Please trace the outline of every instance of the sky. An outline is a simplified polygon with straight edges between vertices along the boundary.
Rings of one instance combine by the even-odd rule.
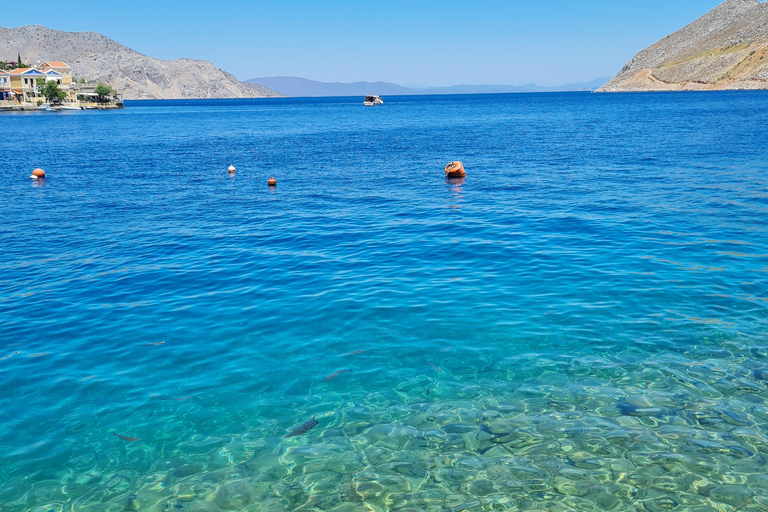
[[[295,76],[330,82],[385,81],[410,86],[446,86],[459,84],[558,85],[613,76],[637,52],[696,19],[718,5],[721,0],[390,0],[386,2],[337,0],[164,1],[98,2],[79,1],[72,5],[58,0],[36,0],[33,4],[7,1],[0,12],[0,26],[9,27],[37,24],[60,30],[99,32],[139,52],[161,59],[187,57],[208,60],[242,80],[258,77]]]

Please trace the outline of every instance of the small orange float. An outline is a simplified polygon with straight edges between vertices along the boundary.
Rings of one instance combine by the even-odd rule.
[[[43,169],[37,168],[38,169],[34,169],[32,173],[32,176],[34,176],[37,178],[43,178],[45,177],[45,173]]]
[[[465,177],[466,175],[464,168],[462,163],[458,161],[454,161],[449,163],[445,168],[445,173],[446,177],[451,178],[456,178]]]
[[[271,186],[276,186],[277,182],[276,181],[273,177],[270,177],[269,181],[268,179],[268,185]]]

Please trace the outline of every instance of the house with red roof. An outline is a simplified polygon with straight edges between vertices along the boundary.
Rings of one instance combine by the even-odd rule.
[[[62,77],[62,85],[69,85],[72,81],[72,72],[70,66],[64,62],[58,61],[46,61],[37,67],[42,71],[50,70],[59,73]]]
[[[8,72],[10,79],[12,91],[20,101],[29,101],[38,96],[37,80],[42,79],[46,80],[49,78],[47,74],[35,68],[19,68]]]

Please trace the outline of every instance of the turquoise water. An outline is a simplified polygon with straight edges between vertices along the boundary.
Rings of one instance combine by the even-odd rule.
[[[768,149],[768,95],[745,92],[635,95],[553,94],[386,98],[383,108],[363,108],[360,98],[132,103],[124,111],[4,114],[0,182],[0,498],[2,511],[387,511],[612,510],[768,511]],[[444,180],[443,165],[462,159],[469,174],[465,180]],[[306,434],[286,439],[285,435],[314,416],[319,424]],[[47,170],[45,181],[27,179],[35,166]]]

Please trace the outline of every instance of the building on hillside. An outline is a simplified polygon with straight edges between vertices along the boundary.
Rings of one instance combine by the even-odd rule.
[[[38,96],[37,79],[41,78],[47,80],[49,78],[47,74],[34,68],[19,68],[8,72],[11,80],[11,86],[18,99],[25,102],[31,101]]]
[[[62,74],[53,70],[49,69],[47,70],[41,70],[46,76],[45,80],[48,82],[53,81],[57,83],[60,87],[63,86],[63,82],[64,78]]]
[[[4,71],[0,71],[0,100],[14,100],[15,96],[12,90],[11,85],[11,81],[10,74]]]
[[[118,105],[123,105],[123,98],[121,93],[113,90],[111,94],[100,100],[98,95],[94,92],[97,85],[93,83],[85,84],[80,84],[72,83],[70,87],[70,92],[71,96],[82,102],[99,103],[112,103]]]
[[[45,62],[44,66],[32,68],[19,68],[8,72],[10,79],[12,91],[17,99],[23,102],[31,102],[39,98],[38,79],[42,79],[48,82],[54,81],[63,92],[67,93],[67,99],[73,100],[76,96],[70,91],[71,75],[71,70],[68,65],[62,62]]]
[[[37,67],[42,71],[52,70],[58,73],[62,76],[62,81],[61,85],[69,85],[72,81],[72,72],[70,67],[65,62],[57,61],[46,61]]]
[[[41,80],[45,82],[55,82],[66,95],[66,101],[82,108],[122,108],[123,104],[121,94],[115,91],[105,96],[100,96],[95,93],[96,84],[79,84],[73,80],[71,67],[62,61],[46,61],[34,68],[19,68],[8,71],[0,71],[0,101],[12,101],[22,107],[26,104],[39,104],[47,102],[41,95]]]

